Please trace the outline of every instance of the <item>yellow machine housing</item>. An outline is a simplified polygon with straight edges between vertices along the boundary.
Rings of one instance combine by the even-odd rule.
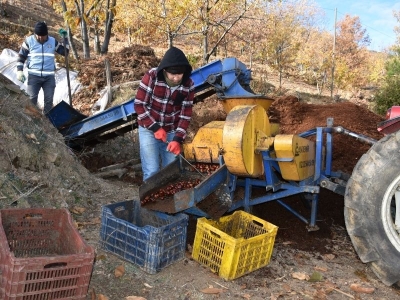
[[[261,176],[264,172],[262,158],[261,154],[256,150],[257,146],[257,133],[262,132],[267,136],[271,136],[269,122],[265,109],[258,105],[238,105],[231,110],[226,119],[223,131],[223,155],[226,166],[231,173],[238,175],[257,177]]]
[[[237,105],[239,99],[234,99],[235,106],[231,107],[225,121],[213,121],[200,128],[191,142],[183,145],[183,150],[185,158],[192,161],[207,163],[218,163],[220,154],[222,154],[226,166],[230,173],[240,176],[246,176],[256,178],[265,174],[261,150],[270,150],[271,156],[283,160],[278,162],[282,177],[286,180],[300,181],[313,175],[315,167],[315,142],[295,135],[276,135],[277,127],[270,124],[266,112],[265,106],[255,104],[249,105]],[[244,103],[249,99],[243,98]]]
[[[199,129],[192,141],[184,144],[183,147],[183,153],[186,159],[190,161],[205,163],[217,163],[222,149],[222,138],[225,121],[212,121]],[[219,100],[227,114],[235,107],[241,105],[256,105],[264,108],[264,115],[274,100],[264,96],[254,98],[245,97],[229,98]],[[277,123],[269,126],[276,133],[279,129]],[[272,130],[266,130],[269,132]]]
[[[218,163],[219,159],[220,150],[222,149],[222,140],[223,128],[226,121],[213,121],[201,127],[197,132],[193,140],[189,143],[185,143],[183,146],[183,153],[186,159],[197,162],[208,163]]]
[[[274,148],[277,158],[291,159],[291,161],[282,161],[278,162],[282,177],[287,180],[300,181],[305,179],[313,175],[315,171],[315,144],[314,142],[296,135],[277,135],[274,140]]]

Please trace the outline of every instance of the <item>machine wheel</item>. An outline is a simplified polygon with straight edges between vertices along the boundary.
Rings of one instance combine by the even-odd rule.
[[[346,188],[344,213],[347,230],[354,247],[362,262],[367,263],[382,282],[389,286],[400,283],[400,170],[398,162],[400,161],[400,132],[386,136],[372,146],[368,152],[362,156],[354,169]]]

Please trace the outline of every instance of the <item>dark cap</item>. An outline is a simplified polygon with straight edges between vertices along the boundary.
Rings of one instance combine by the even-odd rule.
[[[48,35],[48,30],[47,26],[45,22],[37,22],[34,29],[34,33],[39,36],[44,36]]]
[[[171,74],[183,74],[185,72],[186,68],[186,66],[173,66],[165,68],[165,71]]]

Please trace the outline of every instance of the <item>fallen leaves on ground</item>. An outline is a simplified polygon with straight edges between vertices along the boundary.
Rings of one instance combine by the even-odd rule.
[[[124,265],[120,265],[115,269],[114,274],[116,278],[118,278],[123,276],[125,272],[125,268]]]
[[[86,208],[82,207],[74,206],[74,207],[70,209],[70,212],[77,215],[80,215],[86,211]]]
[[[305,274],[306,273],[295,272],[293,274],[292,272],[292,277],[296,279],[303,280],[308,280],[310,279],[309,275]]]

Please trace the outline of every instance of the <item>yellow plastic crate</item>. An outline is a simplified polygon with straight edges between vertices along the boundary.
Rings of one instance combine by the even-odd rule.
[[[257,217],[243,211],[235,211],[232,215],[221,217],[218,221],[201,218],[197,220],[196,232],[192,254],[193,259],[197,261],[201,264],[208,267],[222,278],[227,280],[231,280],[247,274],[268,264],[272,255],[273,247],[278,227]]]

